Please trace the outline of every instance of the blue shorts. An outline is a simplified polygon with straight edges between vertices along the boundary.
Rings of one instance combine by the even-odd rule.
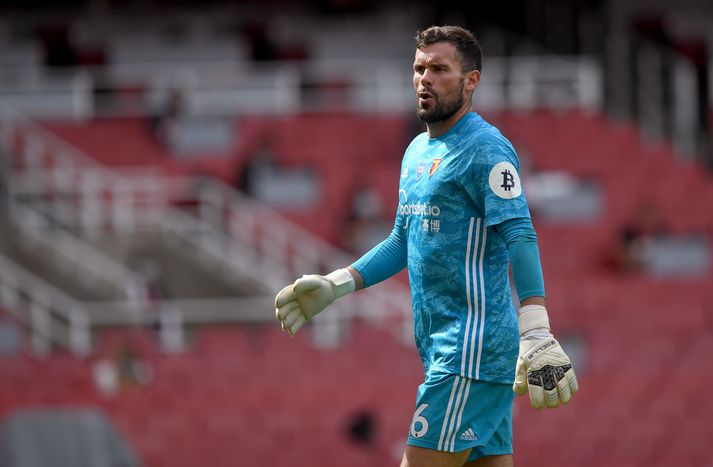
[[[512,433],[512,413],[514,394],[511,385],[478,381],[451,374],[427,375],[425,382],[418,387],[416,407],[407,444],[440,451],[457,452],[472,448],[468,461],[491,455],[511,454],[513,450]]]

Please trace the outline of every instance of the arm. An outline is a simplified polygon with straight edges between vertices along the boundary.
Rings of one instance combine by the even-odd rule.
[[[523,395],[529,391],[532,406],[537,409],[545,407],[553,408],[567,403],[578,388],[576,377],[571,362],[551,333],[545,302],[544,286],[535,231],[529,218],[515,218],[498,224],[495,229],[502,234],[510,254],[513,277],[518,295],[521,299],[521,306],[518,311],[518,320],[520,335],[520,355],[517,362],[515,382],[513,388],[517,395]]]
[[[397,215],[394,228],[388,237],[350,266],[333,271],[325,276],[317,275],[306,275],[285,287],[277,295],[275,301],[276,317],[281,323],[282,329],[293,336],[303,324],[318,314],[335,300],[357,290],[373,285],[390,277],[402,270],[406,265],[407,250],[405,233],[401,223],[402,217]]]

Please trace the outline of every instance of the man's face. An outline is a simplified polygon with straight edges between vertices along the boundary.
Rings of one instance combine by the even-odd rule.
[[[462,73],[461,66],[457,58],[455,46],[448,42],[439,42],[416,50],[413,68],[413,83],[417,98],[417,117],[427,123],[431,123],[445,120],[464,106],[476,84],[470,85],[471,80],[467,80],[468,76],[477,72],[471,72],[466,75]]]

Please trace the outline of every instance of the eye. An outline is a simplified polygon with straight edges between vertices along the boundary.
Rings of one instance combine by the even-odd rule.
[[[415,65],[414,67],[414,71],[419,74],[421,74],[425,71],[425,67],[421,65]]]

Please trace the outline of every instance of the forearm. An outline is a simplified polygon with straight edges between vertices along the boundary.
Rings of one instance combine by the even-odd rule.
[[[508,248],[515,286],[522,305],[545,305],[545,291],[536,233],[529,219],[525,218],[520,218],[506,221],[498,225],[497,229],[501,234]]]
[[[348,268],[354,278],[357,290],[374,285],[396,274],[406,267],[407,259],[407,252],[406,241],[404,237],[399,224],[397,224],[391,234],[387,238],[364,255]]]

